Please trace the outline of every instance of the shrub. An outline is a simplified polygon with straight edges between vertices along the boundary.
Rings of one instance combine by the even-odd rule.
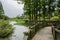
[[[5,20],[8,20],[10,18],[7,16],[3,16],[4,21]]]
[[[0,15],[0,19],[8,20],[9,18],[9,17],[4,15]]]
[[[9,23],[8,21],[0,20],[0,37],[5,37],[9,35],[9,34],[13,32],[13,28],[12,27]]]
[[[59,18],[58,16],[55,16],[51,18],[52,21],[56,21],[60,19]]]

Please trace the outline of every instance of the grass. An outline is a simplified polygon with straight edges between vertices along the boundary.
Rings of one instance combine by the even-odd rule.
[[[26,23],[24,19],[18,18],[12,18],[9,20],[14,21],[18,22],[15,24],[20,25],[29,26],[33,26],[30,24]],[[55,16],[53,17],[50,18],[50,19],[46,17],[45,20],[46,21],[55,21],[59,20],[59,17]],[[42,19],[41,17],[40,21],[44,21],[43,17]]]
[[[16,25],[20,25],[27,26],[27,27],[32,25],[25,23],[25,20],[23,19],[13,18],[9,20],[14,21],[18,22],[16,24]]]

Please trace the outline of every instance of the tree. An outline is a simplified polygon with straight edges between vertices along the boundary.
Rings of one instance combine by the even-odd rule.
[[[8,19],[8,16],[5,16],[4,13],[3,7],[1,1],[0,3],[0,19],[6,19],[4,20]]]
[[[58,13],[59,19],[60,17],[60,0],[57,1],[57,3]]]
[[[50,19],[53,15],[53,14],[55,11],[55,4],[54,4],[56,0],[26,0],[24,1],[25,5],[24,6],[25,10],[25,14],[29,15],[29,19],[32,20],[36,20],[37,22],[38,17],[42,17],[41,16],[44,18],[45,21],[45,17],[48,17]],[[42,12],[42,13],[41,14],[41,12]],[[38,16],[38,15],[39,15],[40,16]]]
[[[1,19],[3,14],[4,14],[3,8],[1,2],[0,3],[0,19]]]

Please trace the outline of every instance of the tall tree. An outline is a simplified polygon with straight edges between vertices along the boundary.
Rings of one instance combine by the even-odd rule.
[[[57,1],[58,12],[59,14],[58,13],[60,19],[60,0]]]
[[[8,15],[7,17],[4,13],[3,7],[1,1],[0,3],[0,19],[8,20],[6,19],[8,19]]]
[[[24,7],[26,12],[25,13],[28,14],[30,19],[32,19],[37,20],[38,18],[38,14],[40,18],[41,15],[41,12],[43,12],[42,15],[44,19],[44,21],[46,16],[50,18],[51,16],[52,18],[52,15],[55,10],[55,4],[53,3],[57,0],[25,0],[24,3],[25,1],[25,6]],[[27,12],[28,12],[29,13],[27,13]]]
[[[4,14],[4,12],[1,2],[0,3],[0,20]]]

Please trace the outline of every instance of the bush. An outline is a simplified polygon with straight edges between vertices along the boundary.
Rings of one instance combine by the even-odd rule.
[[[60,19],[59,18],[58,16],[55,16],[51,18],[52,21],[56,21]]]
[[[0,20],[0,37],[5,37],[9,35],[9,34],[13,32],[13,28],[12,27],[9,23],[8,21]]]
[[[10,18],[8,16],[4,16],[4,20],[8,20]]]
[[[9,18],[9,17],[4,15],[0,15],[0,19],[8,20]]]

